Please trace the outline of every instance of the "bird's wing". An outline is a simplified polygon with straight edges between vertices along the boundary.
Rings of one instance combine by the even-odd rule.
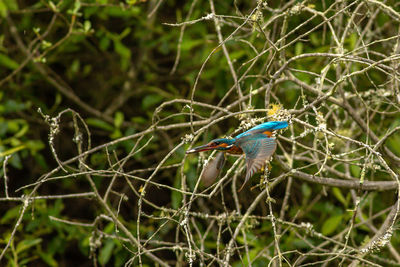
[[[247,136],[256,134],[261,133],[270,132],[275,130],[282,129],[288,127],[288,122],[284,121],[269,121],[271,122],[266,122],[256,126],[252,128],[247,131],[240,134],[235,137],[236,138],[241,138]]]
[[[203,173],[200,179],[201,179],[204,185],[208,187],[209,186],[213,183],[219,175],[224,165],[225,161],[225,156],[223,152],[219,152],[215,158],[207,163],[204,167]]]
[[[269,160],[272,155],[276,149],[276,140],[273,138],[269,138],[264,134],[260,133],[258,134],[250,135],[239,138],[234,143],[242,149],[246,156],[247,173],[246,174],[245,181],[239,191],[243,188],[244,184],[249,180],[252,175],[261,169],[265,164],[266,160]]]

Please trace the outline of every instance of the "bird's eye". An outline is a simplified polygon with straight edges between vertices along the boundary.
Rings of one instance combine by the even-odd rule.
[[[215,141],[214,144],[215,145],[220,145],[220,142],[219,141]]]

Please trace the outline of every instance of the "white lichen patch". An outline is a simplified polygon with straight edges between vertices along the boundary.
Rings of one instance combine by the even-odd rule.
[[[192,134],[186,134],[183,138],[182,136],[182,140],[186,145],[186,143],[190,143],[194,138],[194,135]]]

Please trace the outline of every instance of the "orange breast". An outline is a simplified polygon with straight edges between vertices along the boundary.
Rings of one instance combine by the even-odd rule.
[[[232,154],[243,154],[243,152],[241,148],[237,146],[234,145],[234,146],[225,152]]]

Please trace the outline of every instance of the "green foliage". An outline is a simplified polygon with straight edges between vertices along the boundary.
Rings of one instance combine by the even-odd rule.
[[[337,228],[341,223],[343,219],[343,217],[340,213],[340,215],[335,215],[326,220],[322,226],[322,231],[321,229],[322,234],[327,235],[327,236],[332,234]]]
[[[44,143],[40,140],[34,139],[29,136],[30,132],[31,132],[29,124],[25,119],[15,118],[9,118],[10,114],[14,114],[19,112],[23,112],[31,107],[31,103],[28,101],[23,102],[12,99],[8,99],[4,92],[0,92],[0,160],[2,161],[7,156],[12,156],[9,161],[12,166],[16,168],[22,169],[21,158],[26,158],[29,156],[34,156],[39,163],[40,158],[36,157],[38,151],[42,150],[44,147]],[[43,162],[40,163],[43,167]]]

